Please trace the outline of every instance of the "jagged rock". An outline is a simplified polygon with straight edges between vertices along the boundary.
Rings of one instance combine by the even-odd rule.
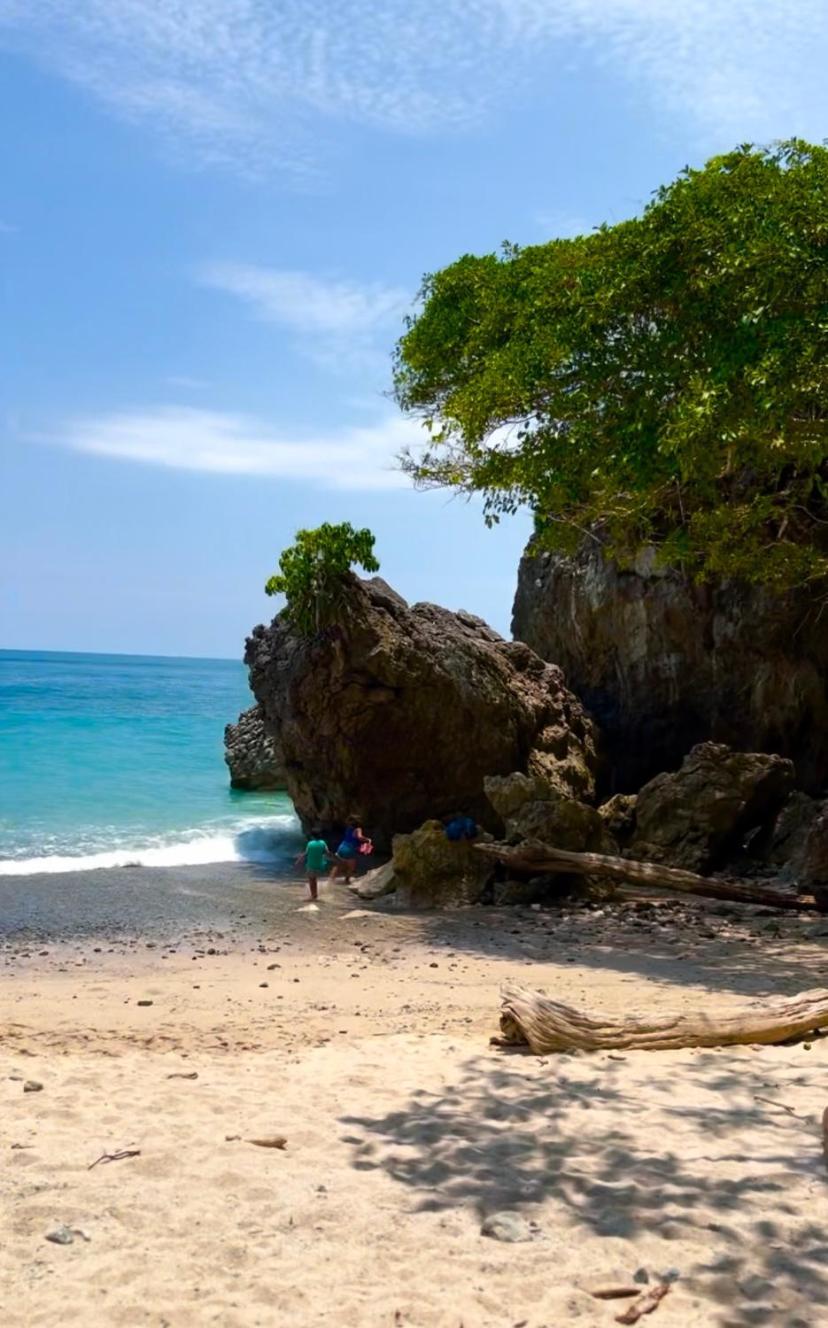
[[[610,853],[617,852],[617,845],[608,832],[596,809],[577,799],[560,795],[559,788],[540,776],[529,776],[514,772],[504,777],[488,777],[483,781],[487,797],[504,822],[507,839],[515,844],[528,839],[537,840],[576,852],[592,851]]]
[[[376,899],[394,892],[397,887],[395,864],[391,861],[369,871],[362,876],[355,879],[349,888],[359,897],[366,900]]]
[[[594,717],[603,735],[610,766],[608,784],[612,790],[631,791],[662,770],[675,769],[693,745],[710,738],[742,750],[778,752],[795,760],[799,781],[808,792],[817,792],[828,784],[828,621],[817,591],[774,595],[769,590],[730,581],[701,586],[657,565],[652,549],[643,551],[633,566],[625,570],[605,558],[600,542],[591,537],[574,557],[541,552],[531,543],[521,563],[513,619],[513,635],[562,668],[569,684]]]
[[[785,876],[795,878],[802,872],[809,834],[812,826],[823,806],[819,801],[796,789],[784,803],[772,825],[763,857],[770,865],[782,868]]]
[[[387,850],[393,833],[413,830],[427,818],[462,811],[494,829],[500,828],[483,791],[483,776],[521,770],[542,776],[572,798],[592,797],[595,765],[595,728],[555,666],[545,664],[524,644],[507,642],[478,618],[424,603],[411,608],[379,578],[363,582],[351,576],[341,625],[309,640],[299,638],[280,614],[269,627],[257,627],[248,640],[245,657],[253,690],[271,730],[278,732],[288,791],[306,828],[316,820],[328,827],[356,814],[380,851]]]
[[[616,794],[597,808],[598,814],[610,835],[622,847],[629,843],[635,831],[637,794]]]
[[[466,841],[449,841],[441,821],[429,820],[411,834],[395,836],[393,840],[393,866],[398,900],[404,907],[429,908],[478,903],[494,878],[495,866],[493,861],[476,852],[472,844]]]
[[[795,774],[792,762],[776,755],[736,752],[721,744],[703,743],[693,749],[677,772],[660,774],[641,789],[636,800],[636,830],[629,849],[631,857],[681,867],[698,872],[713,869],[740,843],[751,829],[773,818],[793,788]]]
[[[285,788],[285,779],[281,755],[276,739],[266,730],[264,716],[260,705],[255,705],[240,715],[237,723],[226,725],[224,737],[225,747],[225,761],[229,767],[232,787],[247,790],[276,790]]]
[[[821,909],[828,910],[828,804],[825,804],[810,825],[802,855],[799,883],[803,888],[812,892]]]

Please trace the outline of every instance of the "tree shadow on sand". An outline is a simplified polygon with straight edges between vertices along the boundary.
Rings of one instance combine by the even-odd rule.
[[[826,1192],[818,1118],[758,1101],[785,1091],[773,1084],[774,1066],[725,1059],[726,1053],[700,1053],[682,1067],[674,1088],[665,1076],[638,1078],[639,1091],[621,1086],[618,1064],[608,1059],[510,1055],[502,1059],[482,1056],[466,1062],[455,1084],[438,1094],[420,1088],[401,1109],[378,1117],[343,1117],[355,1169],[381,1170],[415,1193],[417,1212],[470,1207],[480,1215],[553,1201],[595,1237],[631,1238],[643,1233],[664,1239],[664,1267],[672,1264],[669,1241],[687,1237],[696,1244],[696,1262],[680,1270],[683,1286],[708,1303],[711,1325],[782,1325],[801,1328],[828,1321],[828,1238],[817,1210],[825,1212]],[[651,1114],[636,1137],[625,1123],[645,1109]],[[683,1127],[680,1153],[670,1148],[679,1119]]]

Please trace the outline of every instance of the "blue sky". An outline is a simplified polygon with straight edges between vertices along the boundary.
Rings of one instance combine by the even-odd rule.
[[[470,609],[507,632],[517,561],[530,524],[525,515],[487,532],[476,506],[411,490],[392,467],[394,454],[417,433],[388,400],[390,351],[423,274],[468,251],[490,251],[506,239],[528,244],[636,213],[659,182],[733,144],[799,135],[821,142],[828,126],[828,7],[823,0],[473,0],[105,0],[0,0],[0,281],[0,646],[234,656],[251,626],[274,611],[261,586],[298,526],[345,519],[374,529],[383,572],[405,596]]]

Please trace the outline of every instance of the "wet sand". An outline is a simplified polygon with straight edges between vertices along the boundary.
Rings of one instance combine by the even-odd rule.
[[[417,916],[361,904],[342,887],[327,891],[318,910],[305,910],[300,883],[275,882],[253,868],[108,871],[0,881],[1,1153],[6,1163],[0,1203],[3,1322],[10,1325],[236,1325],[313,1324],[458,1328],[613,1324],[623,1302],[599,1302],[589,1292],[593,1284],[677,1278],[647,1325],[809,1325],[828,1322],[828,1181],[821,1145],[828,1039],[776,1048],[538,1057],[493,1049],[500,984],[517,980],[594,1009],[728,1007],[745,1000],[825,984],[826,923],[743,910],[643,902],[621,908],[477,909]],[[485,1216],[506,1209],[530,1223],[527,1242],[503,1244],[480,1233]],[[78,1232],[65,1247],[44,1238],[61,1223]],[[248,1142],[277,1135],[287,1139],[284,1150]],[[139,1155],[91,1164],[122,1149]]]

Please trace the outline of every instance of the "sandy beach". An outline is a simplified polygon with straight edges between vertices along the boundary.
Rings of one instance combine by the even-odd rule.
[[[494,1049],[500,984],[516,980],[593,1009],[722,1007],[824,984],[828,922],[728,908],[656,903],[404,915],[387,906],[367,908],[342,887],[327,890],[317,911],[304,909],[300,883],[273,884],[262,872],[228,867],[4,879],[2,883],[2,1228],[0,1267],[4,1325],[223,1325],[315,1324],[449,1328],[610,1325],[630,1301],[601,1301],[590,1293],[599,1285],[672,1281],[669,1293],[645,1322],[655,1327],[766,1325],[804,1328],[828,1322],[828,1191],[821,1141],[828,1039],[780,1047],[541,1057]],[[485,1218],[506,1209],[524,1221],[528,1241],[507,1244],[481,1233]],[[67,1246],[45,1239],[63,1223],[75,1234]],[[281,1136],[284,1149],[250,1142]]]

